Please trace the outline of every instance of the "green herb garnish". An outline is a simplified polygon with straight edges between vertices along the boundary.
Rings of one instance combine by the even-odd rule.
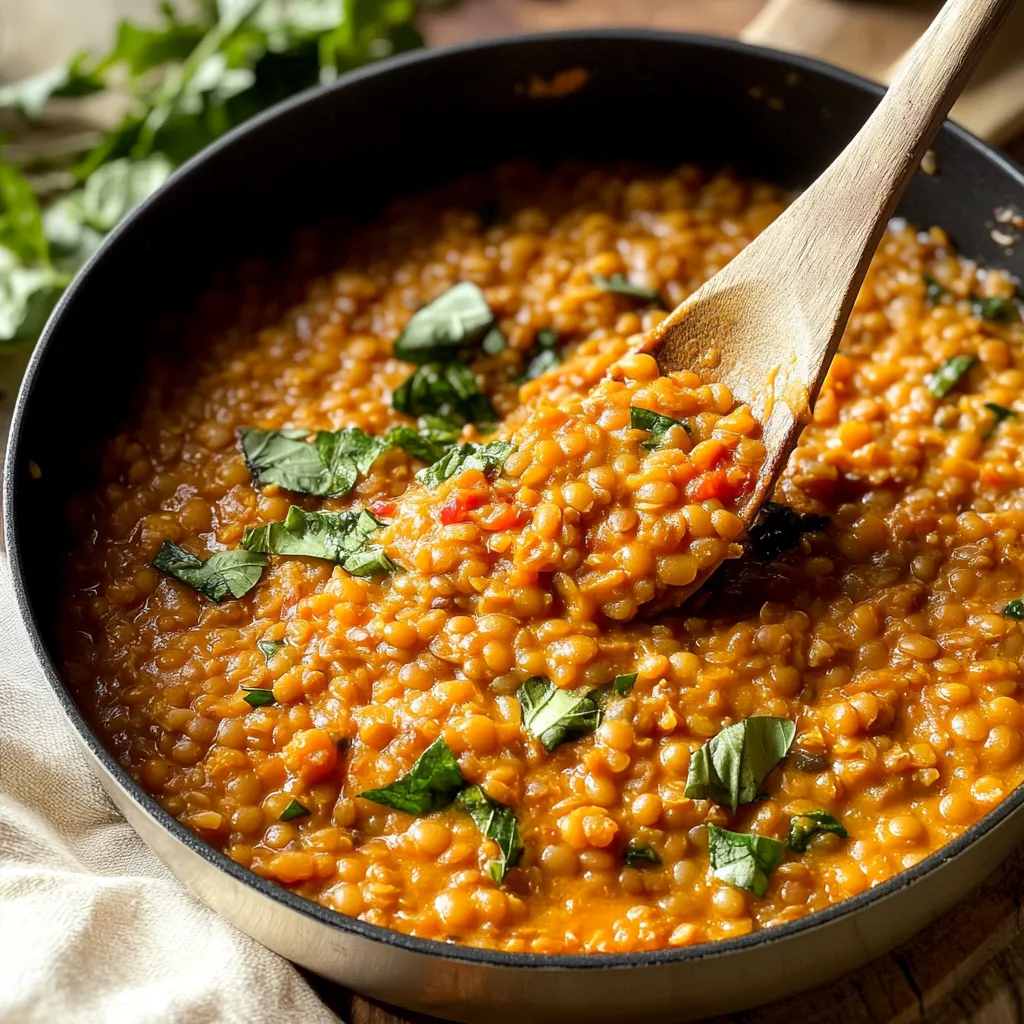
[[[983,435],[983,440],[987,441],[991,438],[1001,423],[1008,418],[1019,418],[1018,414],[1013,410],[993,402],[985,402],[984,407],[993,413],[993,422]]]
[[[276,485],[290,491],[324,497],[340,497],[348,493],[355,484],[360,474],[366,474],[376,460],[390,445],[387,439],[372,436],[356,427],[316,432],[312,443],[305,443],[311,432],[303,429],[266,430],[248,429],[240,431],[240,444],[246,464],[258,486]]]
[[[283,521],[247,528],[243,534],[242,547],[247,551],[320,558],[336,562],[352,576],[369,576],[379,572],[396,571],[398,567],[381,548],[370,544],[369,539],[382,525],[368,510],[351,510],[339,513],[323,512],[307,512],[293,505]]]
[[[279,821],[286,822],[310,815],[312,812],[297,800],[293,798],[286,807],[279,817]]]
[[[489,398],[480,390],[476,376],[468,366],[458,362],[443,363],[433,362],[421,366],[392,393],[392,405],[398,411],[414,418],[429,416],[445,422],[447,426],[456,428],[468,423],[485,426],[497,423],[497,415]]]
[[[237,550],[218,552],[203,560],[185,551],[171,541],[164,541],[151,564],[155,568],[175,577],[218,604],[229,595],[239,599],[249,592],[260,579],[267,562],[265,557],[247,550]]]
[[[946,288],[930,275],[924,273],[923,278],[926,285],[926,291],[927,297],[931,304],[936,305],[940,303],[947,292]]]
[[[522,709],[523,726],[527,733],[537,739],[549,753],[561,743],[592,732],[600,724],[601,710],[589,691],[561,689],[546,677],[536,676],[525,681],[518,689],[517,696]]]
[[[678,420],[638,406],[631,406],[631,428],[648,431],[650,436],[647,441],[642,442],[642,447],[649,450],[655,450],[663,445],[666,433],[673,427],[681,426],[688,434],[692,433],[692,428],[686,421]]]
[[[549,329],[542,329],[537,332],[534,346],[525,353],[526,365],[519,379],[520,383],[536,379],[561,364],[562,356],[558,349],[559,336],[556,331]]]
[[[508,341],[503,332],[496,326],[490,329],[481,342],[481,348],[484,353],[493,357],[506,349],[508,345]]]
[[[605,291],[648,302],[661,309],[666,309],[667,305],[661,295],[656,291],[634,285],[622,274],[616,273],[608,277],[595,274],[591,276],[592,282],[599,288]]]
[[[451,803],[464,785],[458,762],[442,737],[428,746],[405,775],[386,787],[365,791],[359,794],[362,798],[416,815],[444,807]]]
[[[625,848],[624,859],[627,867],[641,867],[645,862],[657,865],[661,864],[661,858],[651,846],[638,843],[632,839]]]
[[[1020,319],[1019,310],[1015,300],[997,297],[987,298],[974,295],[970,298],[972,311],[977,317],[990,322],[1004,324],[1015,322]]]
[[[272,689],[268,688],[244,686],[242,688],[246,693],[243,700],[252,707],[256,708],[270,705],[275,703],[275,697]]]
[[[516,818],[512,809],[489,798],[479,786],[474,785],[463,790],[457,797],[458,805],[470,815],[482,834],[497,844],[499,849],[499,857],[488,864],[488,874],[497,885],[502,883],[508,870],[516,865],[524,848],[519,836]]]
[[[1024,600],[1016,599],[1011,601],[1004,607],[1003,612],[1004,616],[1016,620],[1024,620]]]
[[[733,810],[756,799],[763,781],[788,752],[796,733],[795,723],[786,718],[767,716],[754,716],[725,728],[691,755],[685,796],[698,799],[711,799]]]
[[[410,455],[431,464],[442,458],[457,442],[457,434],[450,429],[429,427],[418,429],[410,427],[395,427],[384,437],[389,445],[400,447]]]
[[[276,640],[264,639],[257,642],[257,647],[264,657],[268,664],[276,653],[287,645],[287,642],[283,640]]]
[[[762,561],[774,561],[782,554],[797,547],[802,534],[819,530],[829,526],[829,517],[810,514],[799,514],[788,506],[767,501],[762,507],[756,522],[748,532],[755,555]]]
[[[730,885],[752,892],[758,896],[763,896],[766,891],[769,877],[782,861],[785,851],[785,845],[777,840],[758,835],[735,833],[708,823],[707,828],[709,854],[713,876]]]
[[[792,852],[803,853],[807,851],[810,840],[818,833],[829,833],[834,834],[844,839],[848,838],[848,834],[841,822],[826,812],[818,810],[794,815],[791,820],[786,845]]]
[[[977,357],[970,355],[959,355],[947,359],[936,371],[927,378],[927,385],[929,390],[934,396],[941,398],[945,397],[956,387],[967,372],[977,361]]]
[[[515,447],[508,441],[493,441],[482,445],[470,442],[452,448],[440,459],[416,474],[416,480],[425,486],[431,488],[466,470],[475,469],[487,474],[498,472]]]
[[[495,319],[480,288],[471,282],[463,281],[450,288],[437,298],[414,314],[393,346],[394,356],[413,363],[422,364],[452,359],[461,350],[481,342],[491,329]]]

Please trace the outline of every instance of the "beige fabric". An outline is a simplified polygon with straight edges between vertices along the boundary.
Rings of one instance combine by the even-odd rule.
[[[35,663],[14,606],[6,557],[0,557],[0,1020],[5,1024],[205,1024],[301,1021],[305,1024],[338,1024],[293,966],[233,928],[194,898],[161,864],[112,806],[95,777],[54,695]],[[5,434],[11,399],[0,405],[0,430]],[[14,375],[18,367],[0,366],[0,378]],[[14,381],[0,381],[9,396]]]

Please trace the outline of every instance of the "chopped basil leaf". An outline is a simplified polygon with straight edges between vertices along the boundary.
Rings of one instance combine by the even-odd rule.
[[[526,364],[525,369],[519,379],[520,383],[536,379],[561,364],[563,358],[558,350],[559,335],[556,331],[549,329],[541,329],[536,335],[534,346],[525,353]]]
[[[536,676],[525,681],[518,689],[517,696],[523,713],[523,726],[527,733],[537,739],[549,753],[561,743],[592,732],[600,724],[601,712],[600,707],[587,690],[562,690],[544,676]]]
[[[498,858],[490,862],[488,869],[489,876],[497,884],[501,884],[510,868],[514,867],[523,851],[523,845],[519,836],[517,822],[512,809],[489,798],[479,786],[474,785],[463,790],[458,797],[458,804],[468,812],[482,834],[497,843],[500,853]]]
[[[453,358],[459,350],[481,341],[490,331],[495,319],[480,288],[471,282],[463,281],[450,288],[436,299],[415,313],[393,346],[394,355],[407,361],[420,364]]]
[[[692,432],[690,425],[685,421],[675,419],[641,407],[631,406],[631,428],[648,431],[650,435],[649,439],[642,443],[642,447],[651,450],[657,449],[663,445],[665,436],[669,429],[675,426],[681,426],[688,434]]]
[[[229,595],[239,599],[249,592],[259,580],[267,563],[267,559],[246,549],[218,552],[203,560],[185,551],[170,541],[164,541],[151,564],[155,568],[173,576],[217,603]]]
[[[243,699],[248,704],[254,708],[270,705],[275,703],[275,697],[272,689],[268,688],[243,686],[242,689],[247,692]]]
[[[625,696],[630,693],[638,678],[638,673],[631,673],[617,676],[612,680],[611,687],[618,696]]]
[[[932,374],[927,379],[928,390],[935,396],[941,398],[945,397],[957,386],[961,379],[977,361],[977,357],[970,355],[958,355],[948,359]]]
[[[245,550],[281,555],[292,555],[327,559],[339,563],[350,575],[368,576],[378,572],[395,571],[398,567],[379,547],[368,544],[368,539],[382,524],[367,510],[349,510],[341,513],[321,512],[307,512],[293,505],[283,521],[247,528],[243,534],[242,545]]]
[[[457,442],[457,434],[449,429],[427,428],[419,429],[403,426],[389,431],[385,438],[389,445],[400,447],[410,455],[431,464],[442,458]]]
[[[693,798],[713,800],[735,811],[738,806],[754,801],[763,782],[788,751],[795,737],[796,727],[790,719],[770,716],[754,716],[725,728],[691,755],[685,796]]]
[[[311,815],[310,810],[303,805],[297,800],[293,798],[281,814],[279,820],[285,822],[291,821],[295,819]]]
[[[310,432],[301,429],[267,430],[247,429],[240,431],[240,443],[245,461],[258,487],[276,485],[290,491],[324,497],[330,496],[339,497],[348,493],[355,484],[360,473],[367,473],[381,453],[390,446],[388,439],[371,436],[358,428],[345,428],[334,432],[324,431],[316,432],[313,443],[305,443]]]
[[[481,349],[485,354],[493,356],[498,354],[506,349],[508,345],[507,339],[501,330],[495,326],[490,329],[481,342]]]
[[[735,833],[708,823],[707,828],[710,860],[713,876],[735,887],[750,891],[759,896],[763,896],[767,888],[769,876],[782,861],[785,851],[785,844],[765,836]]]
[[[1003,611],[1004,616],[1016,620],[1024,620],[1024,600],[1016,599],[1009,602],[1005,607]]]
[[[627,278],[621,274],[617,273],[607,277],[595,274],[591,276],[592,281],[596,286],[605,291],[649,302],[662,310],[668,308],[662,296],[656,291],[631,284]]]
[[[1015,322],[1021,318],[1015,300],[997,297],[987,298],[976,296],[971,296],[971,305],[972,311],[977,317],[990,322],[1005,324]]]
[[[948,290],[930,275],[926,274],[922,276],[926,286],[926,293],[929,301],[934,305],[939,305]]]
[[[633,867],[640,867],[645,861],[657,865],[661,864],[661,858],[651,846],[637,843],[634,839],[627,844],[624,856],[626,866]]]
[[[467,423],[485,426],[497,422],[497,415],[487,395],[480,391],[475,374],[465,364],[454,362],[447,363],[433,362],[421,366],[392,393],[392,405],[396,410],[412,417],[432,416],[444,421],[450,427],[460,427]]]
[[[829,526],[829,517],[810,514],[799,514],[788,506],[767,501],[762,507],[757,520],[748,532],[755,555],[761,560],[767,562],[776,561],[781,554],[798,546],[801,534],[819,530]]]
[[[987,440],[991,438],[1000,424],[1005,420],[1009,418],[1019,418],[1018,414],[1013,410],[993,402],[985,402],[984,407],[993,413],[993,422],[983,435],[983,440]]]
[[[792,852],[803,853],[807,851],[809,843],[813,836],[822,832],[834,834],[844,839],[848,838],[848,834],[841,822],[826,812],[818,810],[795,815],[791,819],[786,845]]]
[[[587,695],[597,706],[602,715],[611,699],[616,696],[624,697],[630,693],[638,677],[637,673],[619,675],[606,685],[590,690]]]
[[[275,654],[284,647],[287,646],[287,642],[283,640],[273,640],[265,639],[257,642],[257,647],[263,655],[268,664]]]
[[[433,488],[448,479],[468,469],[476,469],[488,475],[500,469],[514,447],[509,441],[493,441],[482,445],[470,442],[452,448],[440,459],[416,474],[416,481],[427,487]]]
[[[442,736],[428,746],[405,775],[386,787],[365,791],[359,794],[362,798],[416,815],[423,814],[450,804],[464,784],[458,763]]]

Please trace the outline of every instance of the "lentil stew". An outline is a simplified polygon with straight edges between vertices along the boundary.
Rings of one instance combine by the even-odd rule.
[[[690,373],[661,377],[652,358],[634,352],[643,332],[717,270],[785,207],[779,190],[685,167],[670,173],[568,166],[555,173],[502,167],[487,184],[500,214],[465,201],[462,187],[398,205],[379,223],[348,237],[338,257],[325,234],[300,238],[287,283],[257,263],[205,298],[187,331],[188,357],[152,366],[135,416],[106,449],[103,484],[71,507],[77,537],[60,624],[65,675],[111,750],[168,811],[241,864],[339,912],[416,935],[517,952],[614,952],[692,945],[794,920],[882,882],[965,831],[1024,778],[1020,699],[1024,429],[1015,406],[1024,381],[1024,333],[1010,280],[958,258],[943,232],[894,223],[880,247],[817,405],[764,519],[746,542],[735,509],[761,462],[757,423],[741,401]],[[705,593],[676,614],[645,613],[722,557],[728,560]]]

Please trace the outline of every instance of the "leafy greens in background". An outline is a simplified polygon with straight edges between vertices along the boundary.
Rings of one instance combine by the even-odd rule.
[[[105,55],[77,54],[66,64],[0,88],[0,115],[18,129],[41,118],[50,99],[73,100],[99,93],[117,96],[121,120],[101,135],[88,131],[68,139],[59,158],[53,156],[54,145],[0,147],[0,343],[34,342],[64,288],[116,223],[164,182],[173,169],[232,128],[286,97],[371,61],[423,45],[414,27],[418,0],[198,0],[194,3],[162,3],[153,26],[121,21],[112,49]]]

